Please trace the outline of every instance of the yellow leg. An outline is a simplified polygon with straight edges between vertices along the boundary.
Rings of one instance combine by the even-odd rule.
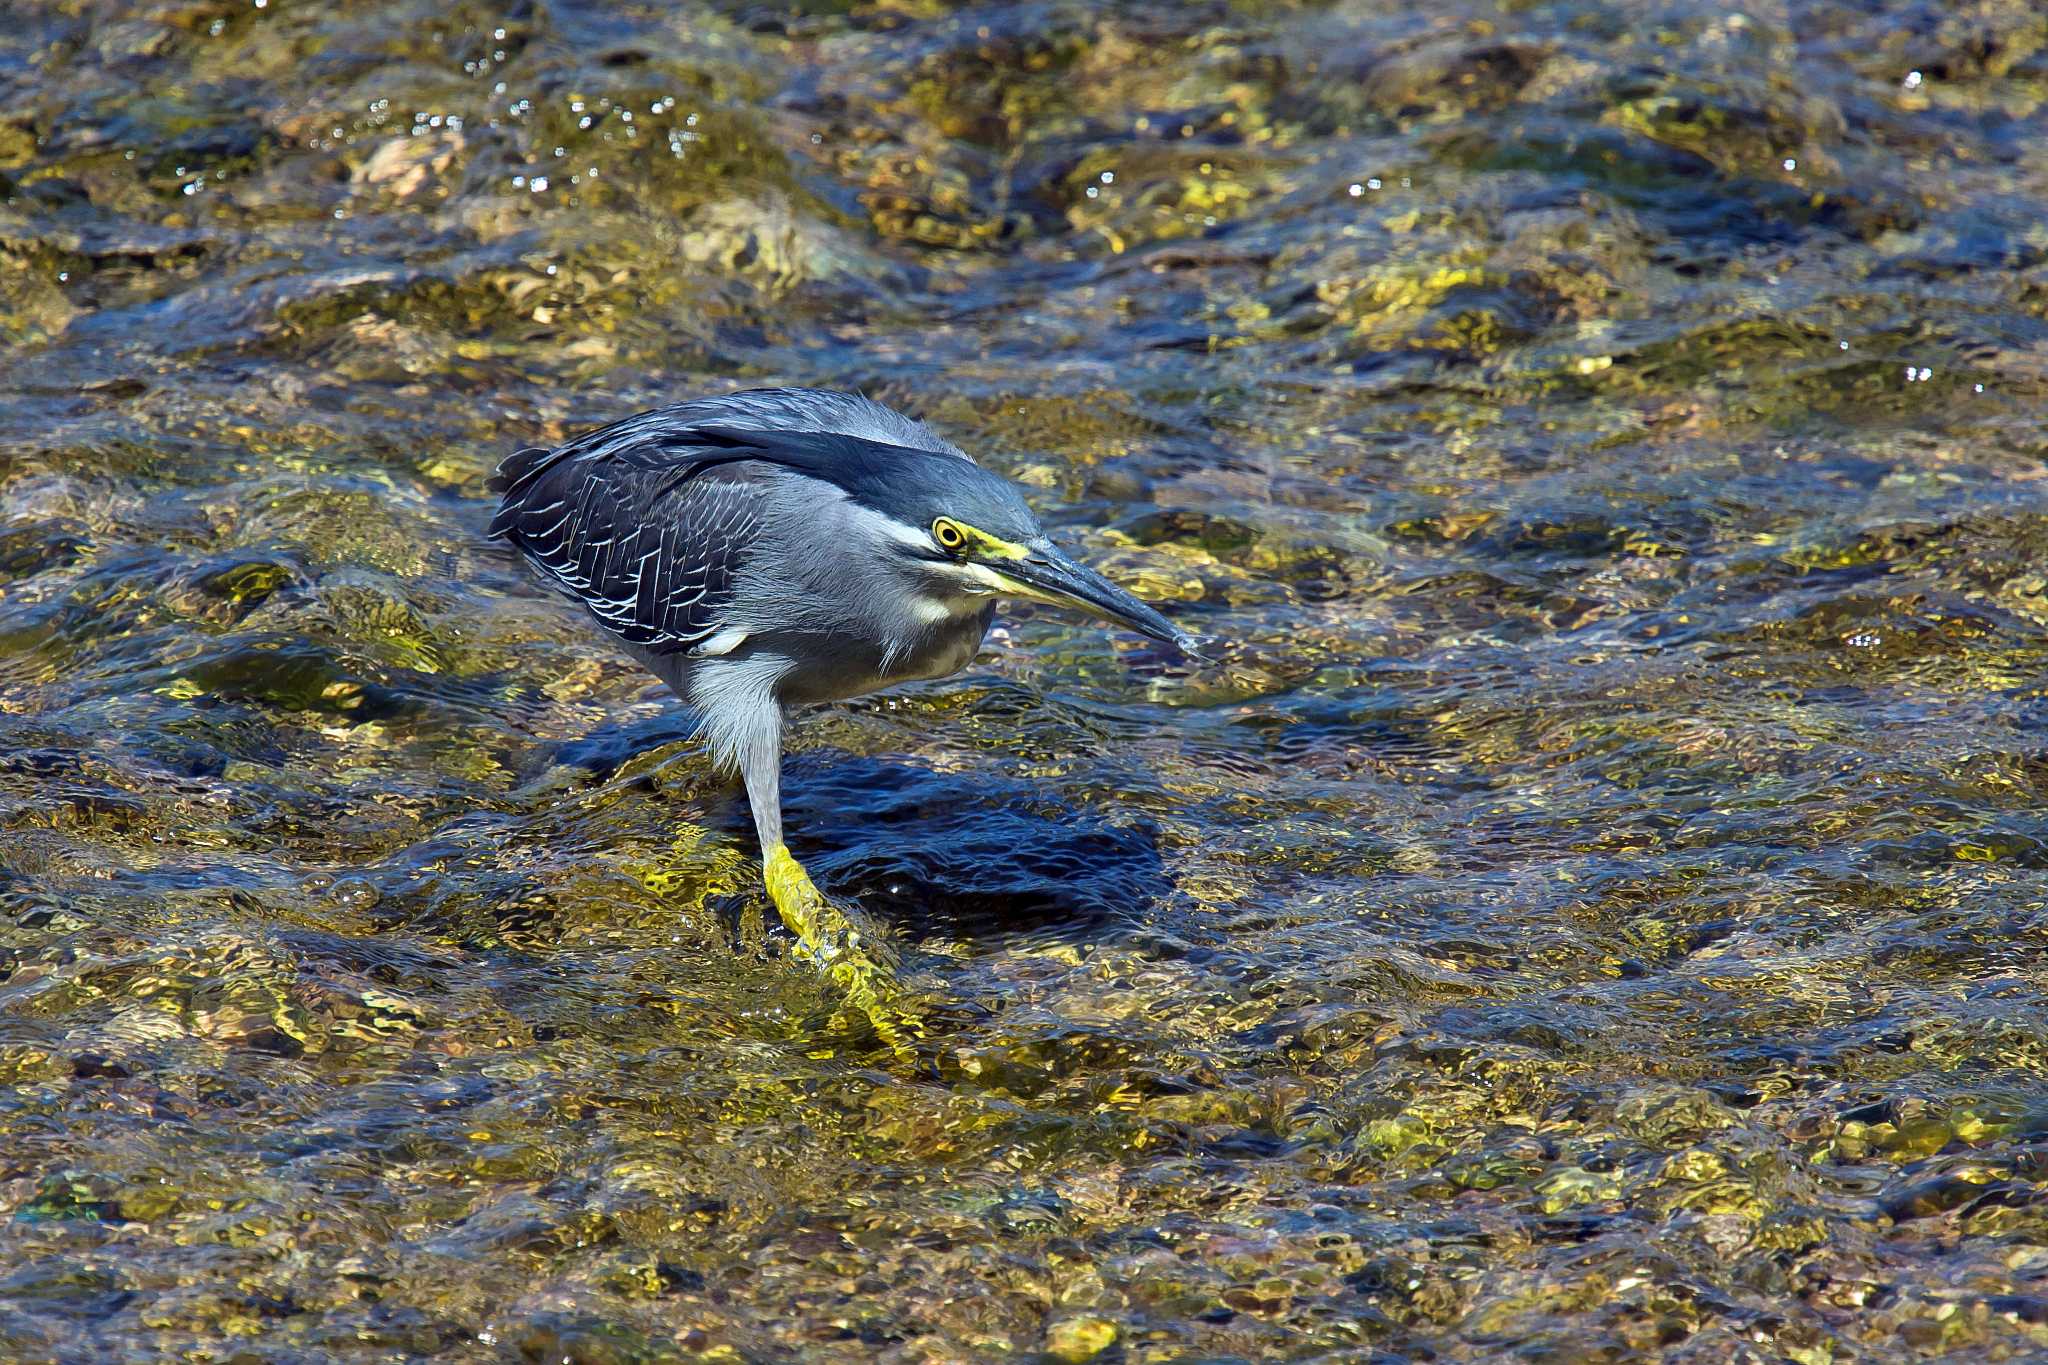
[[[784,844],[776,843],[764,859],[764,880],[781,918],[798,940],[797,955],[818,965],[843,994],[848,1004],[862,1012],[885,1041],[900,1053],[916,1031],[914,1019],[904,1011],[895,971],[896,955],[859,912],[832,902],[820,892]]]

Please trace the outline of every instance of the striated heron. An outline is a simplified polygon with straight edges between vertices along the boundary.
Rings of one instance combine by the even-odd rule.
[[[861,396],[811,389],[775,387],[691,401],[637,414],[551,449],[523,448],[502,461],[494,484],[503,500],[490,528],[697,711],[714,757],[744,779],[760,842],[769,897],[808,955],[870,1014],[890,987],[885,957],[857,915],[825,899],[785,845],[778,788],[783,730],[792,707],[853,697],[896,683],[951,675],[974,659],[1001,596],[1075,607],[1191,653],[1194,642],[1153,609],[1056,548],[1016,488],[916,421]]]

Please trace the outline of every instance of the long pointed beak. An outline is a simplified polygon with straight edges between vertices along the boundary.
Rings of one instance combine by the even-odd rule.
[[[1038,541],[1020,558],[981,562],[1002,581],[1006,594],[1074,609],[1123,626],[1152,639],[1171,644],[1185,655],[1200,657],[1200,641],[1176,628],[1161,613],[1045,541]]]

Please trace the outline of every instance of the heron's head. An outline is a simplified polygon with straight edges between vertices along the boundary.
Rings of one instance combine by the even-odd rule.
[[[1074,609],[1172,645],[1186,653],[1197,653],[1197,642],[1148,605],[1068,555],[1051,540],[1014,484],[961,458],[936,457],[924,465],[917,483],[898,487],[880,510],[889,518],[896,547],[921,578],[946,597],[965,601],[992,596],[1019,598]]]

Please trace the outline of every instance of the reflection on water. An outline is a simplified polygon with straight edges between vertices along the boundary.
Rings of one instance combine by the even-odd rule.
[[[2048,613],[2048,21],[2034,0],[1782,0],[1741,11],[1683,0],[971,5],[24,0],[0,34],[0,962],[0,1355],[27,1360],[1260,1358],[1990,1359],[2048,1347],[2043,1208]],[[766,937],[743,809],[672,703],[480,534],[496,458],[665,399],[767,381],[855,387],[912,410],[1019,481],[1084,556],[1222,643],[1205,667],[1049,614],[1016,611],[966,675],[811,716],[789,767],[796,851],[896,925],[933,1025],[910,1059],[835,1025],[827,992]]]

